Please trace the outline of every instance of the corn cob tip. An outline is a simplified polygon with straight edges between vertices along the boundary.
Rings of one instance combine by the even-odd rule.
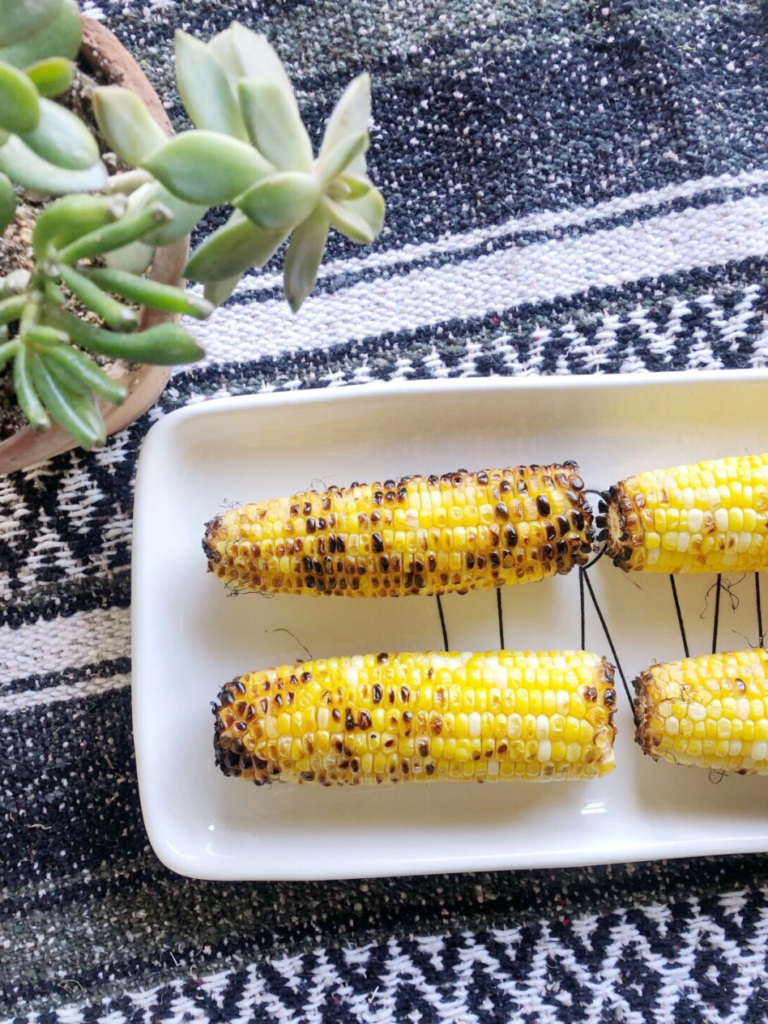
[[[634,705],[635,739],[645,754],[656,760],[660,760],[656,749],[660,744],[660,739],[653,736],[650,726],[650,720],[652,716],[653,702],[650,697],[650,690],[653,680],[650,670],[646,669],[642,671],[633,682],[635,697]]]
[[[740,774],[768,775],[768,653],[760,648],[687,658],[677,661],[652,665],[635,679],[635,738],[642,750],[654,759]]]
[[[208,562],[207,571],[214,572],[214,564],[220,561],[222,556],[216,546],[216,540],[220,533],[222,525],[222,516],[218,515],[205,524],[205,531],[202,543],[203,550]]]
[[[768,454],[733,457],[641,472],[622,480],[610,490],[605,513],[598,518],[602,538],[607,540],[606,552],[618,567],[626,571],[646,571],[666,573],[699,573],[750,572],[768,569]]]

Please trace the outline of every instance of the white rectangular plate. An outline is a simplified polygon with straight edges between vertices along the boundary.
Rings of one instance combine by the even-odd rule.
[[[260,500],[317,486],[448,471],[577,459],[588,487],[601,489],[637,470],[768,449],[768,377],[760,371],[611,377],[496,379],[394,384],[257,396],[195,405],[171,415],[152,428],[141,453],[136,494],[133,612],[133,710],[141,800],[149,837],[160,859],[179,873],[209,879],[319,879],[483,869],[553,867],[669,857],[768,850],[768,778],[728,776],[715,784],[705,771],[654,763],[633,742],[633,723],[626,695],[619,691],[617,770],[605,779],[582,783],[473,785],[449,783],[353,789],[282,785],[260,788],[223,776],[213,763],[211,703],[222,683],[241,673],[308,657],[441,648],[437,603],[431,598],[378,599],[230,596],[206,569],[201,543],[204,523],[229,503]],[[668,576],[625,575],[604,558],[589,572],[628,679],[651,662],[683,656]],[[578,575],[507,588],[502,592],[507,648],[576,649],[580,640]],[[477,651],[498,648],[495,591],[443,599],[451,648]],[[711,643],[713,603],[709,576],[680,578],[678,586],[692,653],[705,653]],[[719,633],[721,650],[757,643],[754,576],[736,584],[737,611],[723,594]],[[611,655],[594,611],[588,607],[586,648]]]

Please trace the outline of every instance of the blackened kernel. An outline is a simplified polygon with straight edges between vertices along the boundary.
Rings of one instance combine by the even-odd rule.
[[[596,688],[592,686],[586,686],[582,692],[585,700],[591,702],[597,702],[598,694]]]
[[[317,526],[315,519],[311,517],[306,520],[306,528],[308,534],[315,534]]]
[[[581,477],[577,475],[573,475],[570,481],[571,487],[575,490],[582,490],[584,487],[584,482]]]
[[[561,536],[564,536],[568,532],[570,528],[566,517],[562,515],[556,516],[554,521]]]
[[[232,693],[228,690],[223,690],[220,695],[220,702],[222,706],[227,706],[233,703],[234,697]]]
[[[435,765],[430,762],[425,767],[425,771],[427,775],[433,775],[435,771]]]
[[[476,561],[477,566],[478,570],[484,569],[487,563],[487,558],[483,555],[478,555]]]
[[[373,552],[378,554],[384,551],[384,544],[382,535],[379,533],[373,533],[371,539]]]
[[[571,521],[575,529],[581,531],[584,529],[585,523],[584,517],[581,511],[573,510],[571,513]]]
[[[503,521],[508,520],[509,516],[509,512],[506,504],[500,501],[495,508],[495,513],[497,518]]]
[[[305,501],[302,508],[302,512],[305,517],[311,515],[312,511],[312,505],[310,501]]]
[[[433,554],[429,554],[428,559],[428,563],[427,561],[429,571],[433,574],[436,570],[436,559]]]
[[[373,687],[372,694],[373,698],[373,702],[377,704],[381,702],[383,695],[383,689],[380,684],[376,683]]]
[[[337,708],[332,709],[332,717],[335,722],[339,722],[341,719],[341,711]]]
[[[609,707],[614,707],[616,700],[616,694],[615,689],[609,688],[605,690],[604,697],[604,701],[605,705]]]
[[[269,703],[268,699],[264,698],[260,701],[260,707],[262,711],[265,716],[268,712],[269,708]]]
[[[549,541],[553,541],[556,536],[556,531],[555,527],[551,522],[547,521],[545,524],[544,528],[546,539]]]
[[[279,708],[283,706],[283,699],[281,693],[276,693],[273,699],[274,705]]]
[[[369,713],[365,710],[361,710],[359,713],[359,725],[360,729],[365,730],[371,729],[372,724],[372,719]]]
[[[404,703],[408,702],[410,696],[410,692],[407,686],[403,685],[400,692],[401,699]]]
[[[526,483],[524,479],[517,480],[517,492],[520,494],[528,494],[528,488]]]
[[[492,567],[496,569],[500,567],[501,561],[499,554],[495,551],[490,552],[490,563]]]
[[[312,677],[312,672],[303,672],[301,675],[301,680],[303,683],[307,683],[311,681]]]
[[[351,709],[347,708],[345,714],[345,728],[347,731],[351,731],[355,728],[355,724],[354,717],[352,713]]]
[[[467,552],[466,557],[466,568],[470,569],[474,568],[475,564],[475,555],[471,552]]]
[[[383,500],[383,492],[380,490],[376,490],[373,494],[372,499],[374,504],[378,506],[382,504]]]
[[[536,504],[539,514],[543,516],[548,516],[551,512],[551,508],[550,503],[546,495],[541,494],[536,497]]]
[[[554,547],[550,544],[545,544],[542,548],[541,556],[544,561],[550,561],[554,558],[555,554]]]

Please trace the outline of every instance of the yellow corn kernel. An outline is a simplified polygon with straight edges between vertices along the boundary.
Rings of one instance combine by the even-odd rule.
[[[240,776],[260,784],[277,780],[334,784],[422,779],[587,778],[605,774],[613,769],[614,708],[613,668],[603,659],[585,652],[522,653],[503,651],[486,654],[384,654],[339,658],[289,665],[241,677],[221,689],[216,715],[216,759],[225,774]],[[587,710],[579,719],[570,712],[575,696]],[[290,714],[279,709],[287,705],[300,709]]]
[[[729,458],[639,473],[620,482],[612,488],[606,519],[608,538],[607,551],[617,565],[626,571],[642,570],[666,573],[693,572],[750,572],[768,569],[768,454]]]
[[[655,759],[664,759],[680,764],[768,775],[768,765],[763,756],[768,740],[768,721],[764,716],[768,691],[768,653],[761,649],[685,658],[683,661],[654,665],[642,673],[635,683],[636,693],[635,711],[637,724],[636,738],[643,750]]]

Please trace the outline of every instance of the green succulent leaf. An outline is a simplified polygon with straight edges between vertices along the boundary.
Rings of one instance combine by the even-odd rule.
[[[340,98],[327,124],[320,152],[320,161],[324,160],[336,147],[341,142],[349,136],[356,136],[367,133],[371,112],[370,89],[370,78],[367,73],[359,76],[352,81]],[[360,154],[349,163],[348,172],[355,174],[364,174],[366,168],[364,155]]]
[[[383,227],[386,208],[384,197],[379,190],[371,186],[365,194],[358,198],[343,201],[340,205],[363,219],[369,226],[373,234],[374,239],[378,236]]]
[[[319,183],[314,176],[302,173],[284,172],[263,180],[247,192],[235,200],[235,206],[243,212],[257,226],[266,230],[287,232],[307,218],[319,201],[321,194]]]
[[[61,198],[44,209],[37,217],[33,231],[32,241],[35,255],[38,260],[45,259],[51,248],[60,249],[76,239],[115,221],[124,214],[126,207],[123,197],[94,196],[77,194]]]
[[[323,202],[334,228],[350,240],[358,244],[366,245],[373,243],[375,236],[374,231],[364,218],[350,209],[342,202],[336,202],[326,197]]]
[[[72,340],[79,346],[103,355],[151,365],[174,365],[195,362],[205,354],[191,334],[175,323],[164,323],[148,329],[131,334],[115,332],[89,324],[66,312],[53,312],[48,315],[52,324],[66,331]]]
[[[96,141],[84,123],[73,113],[62,106],[48,99],[42,98],[39,102],[39,119],[35,131],[19,133],[22,141],[40,157],[59,167],[77,170],[83,170],[91,167],[99,161],[99,150]]]
[[[323,187],[327,186],[352,164],[354,160],[366,152],[369,145],[369,137],[367,131],[356,135],[350,135],[341,140],[335,147],[318,159],[318,176]]]
[[[5,47],[15,44],[40,31],[55,17],[61,5],[61,0],[0,0],[0,46]]]
[[[308,173],[312,167],[313,154],[310,140],[302,122],[293,92],[289,92],[280,84],[259,79],[247,79],[240,82],[238,88],[241,107],[250,139],[264,157],[280,170],[304,171]]]
[[[22,315],[29,300],[27,295],[22,294],[20,295],[12,295],[0,301],[0,326],[17,321]]]
[[[107,375],[89,355],[68,345],[57,348],[48,354],[48,359],[67,369],[72,375],[108,401],[114,404],[121,404],[127,396],[127,390],[121,385]]]
[[[60,95],[71,87],[74,76],[74,66],[72,62],[62,57],[52,57],[39,61],[24,69],[26,74],[42,96],[52,97]]]
[[[16,208],[16,196],[12,185],[8,177],[0,172],[0,234],[1,236],[14,217]]]
[[[0,48],[0,60],[19,68],[23,68],[50,57],[61,56],[71,60],[75,58],[80,48],[81,36],[81,25],[79,8],[75,0],[63,0],[59,5],[58,13],[41,29],[12,45]],[[20,0],[4,0],[8,3],[23,6]]]
[[[155,251],[154,247],[147,245],[142,242],[135,242],[107,254],[105,258],[106,263],[109,268],[140,275],[144,273],[153,261]]]
[[[73,268],[62,264],[59,269],[61,279],[70,292],[88,308],[95,313],[109,326],[117,330],[132,331],[138,326],[139,318],[137,311],[121,303],[103,291],[98,284]]]
[[[129,166],[136,167],[152,153],[167,143],[167,137],[151,116],[140,98],[130,90],[117,86],[107,86],[95,90],[93,98],[94,112],[100,129],[111,149]]]
[[[204,287],[204,292],[205,298],[212,306],[217,307],[224,303],[232,294],[241,278],[241,274],[236,274],[228,278],[215,281],[206,281]]]
[[[349,199],[358,199],[368,194],[373,187],[371,181],[363,175],[345,174],[340,179],[349,190]]]
[[[39,115],[39,98],[37,90],[32,82],[25,74],[9,64],[0,62],[0,127],[9,132],[17,133],[30,132],[37,126]]]
[[[99,191],[106,186],[108,178],[104,165],[99,161],[85,170],[75,170],[60,168],[39,157],[16,136],[11,136],[0,149],[0,171],[6,173],[10,179],[25,188],[52,195],[80,192]]]
[[[50,419],[46,412],[34,383],[31,364],[33,354],[25,344],[19,344],[14,361],[14,385],[18,403],[32,427],[38,430],[47,430],[50,426]]]
[[[126,216],[115,222],[99,228],[74,240],[58,252],[57,257],[60,262],[71,264],[81,259],[95,257],[121,248],[141,239],[156,227],[170,220],[170,212],[160,204],[156,203],[133,216]]]
[[[204,299],[175,287],[116,270],[99,268],[93,268],[83,272],[103,290],[112,292],[132,301],[154,309],[172,313],[188,315],[198,319],[206,319],[214,307]]]
[[[385,206],[383,198],[377,189],[371,189],[365,196],[357,200],[336,202],[325,197],[323,201],[330,217],[331,223],[335,229],[352,241],[358,244],[371,244],[380,232],[383,225]]]
[[[0,372],[2,372],[11,360],[15,358],[19,346],[19,342],[16,339],[0,344]]]
[[[242,212],[235,210],[227,223],[207,237],[193,253],[184,271],[186,278],[198,281],[224,280],[241,274],[250,267],[261,267],[266,263],[286,237],[286,232],[271,232],[255,226]]]
[[[106,438],[106,430],[92,394],[88,389],[77,387],[69,374],[59,375],[49,361],[50,357],[46,352],[46,357],[37,352],[31,354],[30,361],[34,383],[45,406],[59,425],[74,437],[82,447],[88,450],[103,444]]]
[[[286,297],[293,312],[297,312],[314,287],[326,244],[329,227],[329,219],[325,210],[319,205],[310,217],[296,228],[291,237],[284,263],[284,289]]]
[[[145,244],[153,246],[166,246],[187,236],[206,213],[206,207],[186,202],[174,195],[158,182],[154,182],[132,194],[129,200],[129,212],[138,211],[154,204],[159,203],[168,209],[172,216],[171,220],[145,236],[142,240]]]
[[[223,67],[215,53],[206,44],[181,30],[176,30],[175,38],[176,75],[179,91],[186,110],[196,127],[224,133],[246,142],[247,135],[241,113]]]
[[[196,130],[177,135],[143,161],[142,165],[175,195],[188,202],[209,205],[216,205],[230,201],[245,191],[260,179],[274,173],[275,168],[250,145],[221,134],[204,130]]]
[[[233,22],[229,29],[231,45],[239,72],[238,78],[257,78],[276,84],[289,94],[293,96],[293,89],[289,78],[278,55],[264,35],[255,33],[238,22]]]
[[[50,347],[69,343],[69,338],[64,332],[46,325],[36,324],[26,330],[24,334],[24,340],[36,346]]]

